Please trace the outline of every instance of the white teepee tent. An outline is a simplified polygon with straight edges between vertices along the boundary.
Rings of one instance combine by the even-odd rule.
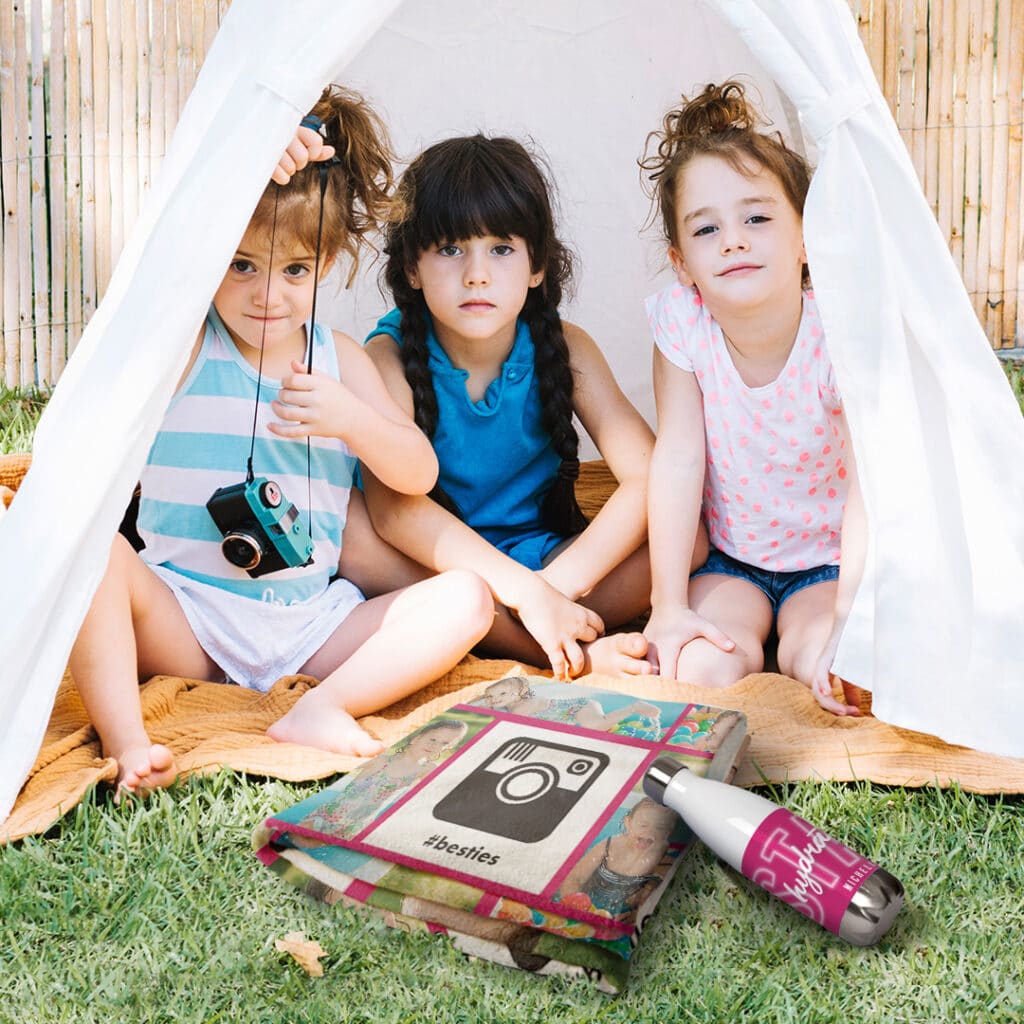
[[[552,123],[584,128],[595,142],[582,169],[606,160],[623,137],[630,174],[643,135],[679,90],[759,64],[794,106],[819,162],[805,214],[805,231],[819,303],[851,422],[871,526],[870,561],[837,662],[837,670],[874,691],[874,710],[887,720],[997,753],[1024,757],[1024,704],[1014,693],[1019,655],[1015,629],[1024,617],[1024,425],[978,324],[863,53],[844,0],[715,0],[716,14],[679,0],[687,20],[680,41],[714,57],[714,67],[688,64],[653,112],[630,114],[654,98],[616,68],[623,53],[638,47],[644,57],[673,38],[668,26],[628,15],[635,5],[610,2],[588,5],[544,4],[539,36],[553,44],[536,73],[566,85],[583,82],[597,102],[579,109],[550,101],[558,92],[550,83],[534,95]],[[0,564],[6,584],[0,592],[0,710],[0,820],[7,815],[37,750],[71,644],[104,567],[106,552],[205,309],[269,173],[299,119],[325,84],[346,67],[345,80],[375,95],[364,78],[409,82],[410,64],[375,56],[389,32],[416,47],[424,41],[398,23],[374,36],[398,4],[381,0],[307,0],[302,5],[236,0],[207,59],[157,183],[107,292],[64,376],[39,429],[31,470],[0,531]],[[470,124],[450,114],[447,132],[483,128],[535,134],[551,156],[571,222],[597,231],[575,239],[589,266],[588,246],[612,249],[619,273],[580,291],[579,310],[597,290],[620,292],[637,310],[634,320],[612,325],[633,336],[623,358],[640,394],[651,355],[639,304],[656,283],[629,277],[645,260],[616,237],[603,213],[620,195],[561,181],[560,151],[536,130],[528,113],[512,124],[490,124],[481,109]],[[451,72],[448,109],[473,108],[480,85],[504,72],[488,36],[469,37],[453,21],[447,50],[431,66]],[[368,322],[379,306],[364,294],[354,314]],[[575,64],[587,39],[598,40],[590,65]],[[421,5],[407,4],[395,17],[423,18]],[[521,74],[504,89],[512,97],[526,91]],[[737,39],[750,47],[746,57],[734,57]],[[571,31],[583,16],[593,19],[585,32]],[[518,6],[495,4],[486,18]],[[397,127],[402,111],[384,106]]]

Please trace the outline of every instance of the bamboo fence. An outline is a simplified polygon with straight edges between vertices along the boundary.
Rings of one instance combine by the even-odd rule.
[[[0,302],[0,364],[5,385],[55,383],[97,304],[200,67],[230,0],[0,0]],[[1024,139],[1024,0],[849,0],[865,48],[987,336],[996,350],[1024,345],[1024,203],[1021,190]]]

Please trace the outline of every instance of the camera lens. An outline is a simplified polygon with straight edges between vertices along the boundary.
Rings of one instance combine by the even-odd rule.
[[[257,539],[248,534],[239,532],[234,532],[226,535],[221,545],[222,551],[228,562],[247,571],[259,565],[263,554],[263,548]]]
[[[593,766],[592,762],[583,758],[573,761],[566,770],[568,774],[575,775],[583,775],[590,771]]]
[[[260,496],[264,505],[270,508],[276,508],[282,503],[282,493],[276,482],[267,480],[260,488]]]
[[[503,776],[496,787],[496,795],[502,803],[513,805],[529,802],[543,796],[555,786],[558,780],[557,772],[550,764],[534,763],[517,767]]]

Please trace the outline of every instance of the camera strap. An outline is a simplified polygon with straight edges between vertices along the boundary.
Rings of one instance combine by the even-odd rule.
[[[314,270],[314,287],[307,341],[307,356],[306,365],[307,373],[313,373],[314,338],[316,323],[316,306],[321,258],[325,200],[329,169],[331,165],[341,163],[336,156],[321,163],[319,168],[320,196]],[[250,442],[250,449],[246,466],[246,483],[252,483],[255,476],[253,464],[259,405],[262,383],[262,368],[265,345],[266,323],[264,322],[261,334],[260,355],[257,370],[257,386]],[[310,535],[312,534],[311,459],[311,442],[308,436],[306,442],[307,484],[307,508],[309,516]],[[272,270],[276,233],[276,228],[280,188],[275,193],[270,240],[270,262]],[[265,304],[269,304],[271,273],[268,269]]]
[[[257,383],[250,443],[250,449],[247,461],[246,476],[246,484],[253,483],[254,477],[253,460],[254,456],[255,438],[257,428],[259,403],[262,383],[262,368],[265,346],[266,322],[264,319],[261,335],[260,353],[257,370]],[[276,189],[271,227],[270,246],[270,266],[268,270],[265,297],[265,309],[269,303],[269,299],[278,209],[279,189]]]

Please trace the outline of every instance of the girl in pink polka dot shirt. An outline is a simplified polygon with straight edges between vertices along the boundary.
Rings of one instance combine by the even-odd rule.
[[[777,138],[757,131],[759,119],[737,82],[713,86],[666,116],[654,153],[643,162],[653,183],[677,281],[647,301],[655,343],[654,380],[659,426],[649,489],[649,532],[652,561],[652,613],[646,632],[650,654],[663,676],[723,687],[764,666],[764,642],[776,627],[779,670],[809,685],[820,705],[837,714],[857,714],[856,708],[833,697],[829,670],[863,561],[863,513],[841,400],[807,274],[801,215],[811,173],[804,160]],[[713,549],[705,565],[688,577],[687,567],[702,518]]]

